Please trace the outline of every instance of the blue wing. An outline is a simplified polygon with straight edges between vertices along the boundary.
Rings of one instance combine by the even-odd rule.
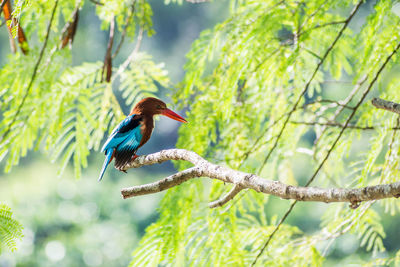
[[[101,152],[106,152],[111,150],[114,151],[115,167],[120,167],[131,161],[132,157],[136,152],[140,144],[142,138],[141,127],[141,123],[143,119],[140,115],[133,114],[127,117],[120,123],[116,126],[109,137],[106,141],[102,148]]]
[[[142,136],[140,128],[142,117],[134,114],[127,117],[120,123],[116,126],[109,137],[106,141],[102,148],[102,152],[106,151],[111,148],[119,150],[136,150],[140,143]]]

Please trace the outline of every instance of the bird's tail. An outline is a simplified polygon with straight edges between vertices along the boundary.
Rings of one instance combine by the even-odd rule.
[[[113,148],[109,148],[106,152],[106,157],[104,161],[103,165],[98,181],[101,181],[106,169],[107,169],[108,166],[112,159],[113,153],[114,148],[113,150]]]

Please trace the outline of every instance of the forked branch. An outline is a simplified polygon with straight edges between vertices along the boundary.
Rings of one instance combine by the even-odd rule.
[[[278,181],[267,180],[254,174],[242,172],[218,165],[212,163],[204,159],[194,152],[182,149],[168,149],[152,154],[139,157],[130,163],[124,166],[123,170],[164,162],[170,160],[180,160],[187,161],[193,164],[194,166],[153,183],[125,188],[121,190],[123,198],[128,198],[143,195],[157,193],[178,185],[193,178],[206,177],[233,184],[237,187],[252,189],[259,192],[276,196],[285,199],[292,199],[300,201],[335,202],[350,202],[352,207],[357,207],[360,202],[387,198],[400,197],[400,182],[390,184],[378,185],[352,189],[338,188],[331,188],[327,189],[315,187],[304,187],[287,185]]]

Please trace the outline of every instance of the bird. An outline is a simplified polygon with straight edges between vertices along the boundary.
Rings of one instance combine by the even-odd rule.
[[[106,170],[111,161],[115,158],[115,168],[116,168],[122,171],[123,166],[137,157],[136,151],[148,141],[152,133],[154,126],[154,115],[163,115],[180,122],[187,123],[185,119],[171,110],[167,108],[167,106],[162,100],[152,97],[147,97],[138,102],[134,107],[129,115],[115,127],[103,146],[100,152],[104,152],[106,156],[100,173],[98,181],[101,181]]]

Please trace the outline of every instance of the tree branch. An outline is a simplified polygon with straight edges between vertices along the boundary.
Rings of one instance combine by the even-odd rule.
[[[175,186],[179,185],[188,180],[194,178],[200,177],[201,175],[200,169],[196,167],[193,167],[177,173],[167,177],[159,181],[153,183],[122,189],[121,193],[124,199],[134,196],[144,195],[151,194],[163,191]]]
[[[371,101],[374,106],[378,108],[383,109],[396,113],[400,114],[400,104],[394,102],[388,101],[378,98],[373,98],[372,101]]]
[[[104,4],[98,1],[94,0],[88,0],[91,2],[95,4],[95,5],[99,5],[103,6]]]
[[[312,121],[308,122],[306,121],[290,121],[291,124],[296,124],[312,126],[319,125],[317,126],[334,127],[338,127],[343,128],[344,126],[343,124],[333,121],[324,122]],[[351,125],[347,125],[347,129],[364,130],[374,130],[385,127],[384,125],[365,126]],[[388,130],[399,130],[400,128],[398,127],[390,127],[392,128],[388,128]]]
[[[172,175],[153,183],[125,188],[121,190],[123,198],[127,198],[160,192],[181,184],[193,178],[206,177],[218,180],[236,185],[227,196],[234,195],[236,191],[245,188],[272,195],[285,199],[292,199],[300,201],[313,201],[329,203],[332,202],[349,202],[353,205],[358,205],[359,202],[396,197],[400,197],[400,181],[390,184],[370,186],[356,189],[332,188],[326,189],[315,187],[304,187],[287,185],[278,181],[264,179],[254,174],[247,173],[230,169],[226,167],[214,164],[204,159],[194,152],[182,149],[170,149],[147,155],[141,156],[124,166],[121,170],[126,170],[130,168],[137,168],[146,165],[150,165],[164,162],[170,160],[182,160],[190,162],[195,166]]]
[[[237,185],[235,185],[225,196],[221,197],[221,198],[209,203],[209,208],[213,208],[220,207],[224,205],[231,200],[243,189],[241,186]]]

